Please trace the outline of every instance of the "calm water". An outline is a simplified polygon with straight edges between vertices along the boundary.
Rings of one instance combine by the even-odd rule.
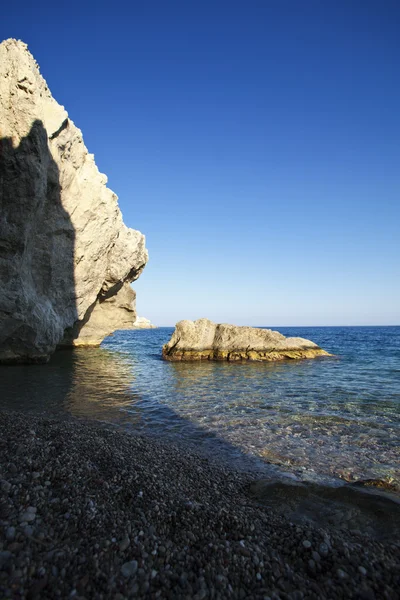
[[[168,363],[160,358],[161,347],[171,336],[173,328],[138,331],[121,331],[104,341],[101,348],[58,352],[47,366],[3,367],[0,372],[0,406],[58,416],[67,414],[112,423],[130,429],[175,437],[239,463],[248,455],[307,479],[333,476],[348,480],[372,478],[400,481],[400,327],[299,328],[278,328],[284,334],[309,338],[336,355],[332,358],[274,363]]]

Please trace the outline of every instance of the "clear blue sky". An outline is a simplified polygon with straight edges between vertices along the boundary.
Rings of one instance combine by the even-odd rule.
[[[117,193],[126,224],[145,233],[151,260],[136,285],[138,312],[160,325],[171,325],[183,318],[208,317],[217,321],[256,325],[400,324],[400,5],[398,1],[338,0],[183,1],[33,2],[8,2],[0,22],[1,38],[16,37],[28,43],[55,98],[64,105],[79,128],[101,171],[108,175],[110,187]]]

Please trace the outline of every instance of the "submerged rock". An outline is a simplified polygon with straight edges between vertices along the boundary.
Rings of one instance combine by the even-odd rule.
[[[129,284],[140,275],[148,259],[144,235],[124,225],[115,194],[106,186],[107,178],[97,170],[93,155],[88,153],[80,131],[70,119],[65,109],[54,100],[32,56],[23,42],[10,39],[0,43],[0,272],[2,284],[0,291],[0,362],[26,362],[45,361],[58,345],[97,345],[113,330],[132,326],[136,318],[135,295]]]
[[[163,346],[163,358],[173,361],[188,360],[218,360],[241,361],[251,360],[260,361],[275,361],[285,359],[294,359],[313,358],[319,356],[329,356],[329,354],[311,341],[301,338],[287,338],[278,332],[266,329],[224,324],[216,324],[205,318],[194,321],[184,320],[177,323],[175,330],[169,342]]]
[[[366,535],[381,541],[399,539],[400,529],[400,500],[397,495],[373,490],[361,489],[354,484],[330,485],[288,479],[274,482],[270,479],[261,479],[252,483],[249,488],[250,496],[271,509],[277,510],[283,514],[293,523],[305,523],[324,528],[327,532],[335,530],[355,531],[361,531]],[[313,550],[312,557],[318,563],[318,557],[327,557],[330,552],[330,546],[325,542],[321,542],[315,551],[309,541],[305,540],[302,544],[305,549]]]

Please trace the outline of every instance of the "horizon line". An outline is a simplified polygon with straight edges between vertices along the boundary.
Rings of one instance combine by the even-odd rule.
[[[337,327],[341,328],[348,327],[400,327],[400,324],[364,324],[360,325],[352,324],[348,324],[346,325],[277,325],[236,325],[240,327],[246,326],[256,328],[272,328],[293,327],[303,327],[307,328],[318,327]],[[156,325],[155,328],[170,327],[175,327],[176,323],[175,325]],[[222,324],[221,322],[216,324]],[[234,324],[228,323],[232,325]]]

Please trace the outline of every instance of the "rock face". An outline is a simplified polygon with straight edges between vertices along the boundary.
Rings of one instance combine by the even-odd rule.
[[[136,320],[133,325],[134,330],[135,329],[151,329],[156,328],[158,327],[154,325],[149,321],[151,320],[144,318],[146,317],[141,317],[137,316]]]
[[[133,329],[136,316],[136,294],[129,284],[125,283],[118,292],[95,303],[88,316],[88,321],[83,324],[78,320],[72,328],[68,328],[65,333],[62,342],[58,345],[62,347],[69,346],[98,346],[102,339],[114,331],[120,329]]]
[[[69,118],[65,109],[54,100],[32,56],[24,43],[11,39],[0,43],[0,274],[2,285],[0,289],[0,363],[45,361],[59,344],[72,345],[99,344],[104,337],[116,329],[132,325],[136,318],[135,295],[129,284],[140,275],[148,259],[144,235],[124,225],[115,194],[106,187],[107,177],[98,171],[93,157],[85,147],[81,132]]]
[[[207,319],[201,319],[194,321],[185,320],[178,322],[170,341],[163,348],[163,358],[172,361],[191,360],[266,361],[275,361],[285,359],[294,359],[313,358],[319,356],[329,356],[329,354],[311,341],[301,338],[287,338],[278,332],[271,330],[223,324],[216,324]]]

